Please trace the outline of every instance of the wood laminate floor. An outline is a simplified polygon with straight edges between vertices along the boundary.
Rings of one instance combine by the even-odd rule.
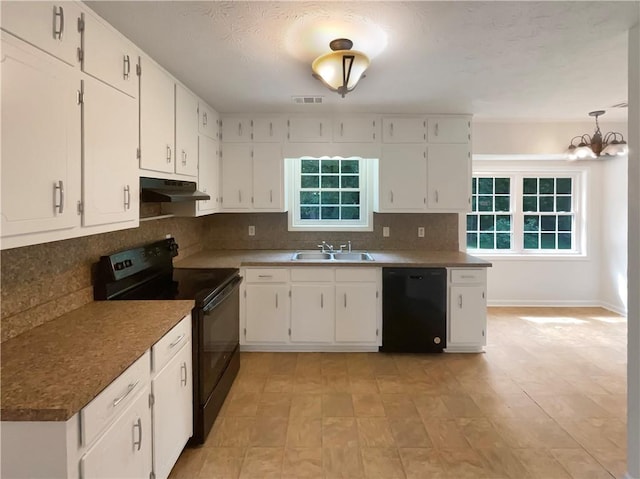
[[[186,448],[172,472],[171,478],[220,479],[438,478],[591,479],[623,478],[626,467],[626,319],[600,308],[489,308],[488,343],[485,354],[394,355],[378,353],[241,353],[242,368],[204,447]]]

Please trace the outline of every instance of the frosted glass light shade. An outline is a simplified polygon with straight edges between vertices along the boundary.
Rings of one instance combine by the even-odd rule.
[[[620,142],[615,140],[608,144],[601,153],[601,155],[610,156],[624,156],[628,154],[628,144],[624,141]]]
[[[363,75],[370,63],[369,59],[364,53],[353,50],[336,50],[320,56],[313,61],[312,66],[312,70],[316,76],[322,80],[329,88],[343,95],[354,88]]]
[[[581,144],[573,150],[573,155],[575,155],[575,159],[589,159],[587,158],[593,159],[597,158],[597,156],[589,145]]]

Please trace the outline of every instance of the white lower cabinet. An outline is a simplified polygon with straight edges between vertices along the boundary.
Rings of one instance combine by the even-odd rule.
[[[363,350],[377,351],[381,336],[381,268],[360,267],[295,267],[291,268],[245,268],[242,273],[246,279],[244,299],[241,311],[244,333],[241,337],[242,349],[263,350]],[[281,298],[276,308],[276,297]]]
[[[147,384],[139,393],[131,405],[124,411],[98,440],[89,448],[80,461],[80,471],[82,479],[109,479],[113,478],[126,479],[137,479],[150,477],[151,469],[151,412],[149,408],[149,388]]]
[[[486,344],[486,329],[487,325],[486,312],[486,270],[482,268],[467,269],[452,268],[448,269],[449,283],[447,343],[446,352],[482,352]]]
[[[2,448],[1,465],[2,477],[18,479],[146,479],[153,477],[166,479],[192,433],[192,372],[191,315],[187,316],[181,321],[78,412],[66,421],[2,421],[0,429]]]
[[[153,405],[153,470],[157,479],[166,479],[169,475],[172,468],[193,432],[192,411],[192,370],[191,366],[192,348],[191,342],[187,341],[163,369],[156,374],[152,381]]]

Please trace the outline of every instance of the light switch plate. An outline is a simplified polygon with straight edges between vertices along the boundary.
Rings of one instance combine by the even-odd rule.
[[[383,229],[383,237],[389,237],[390,235],[390,230],[388,226],[384,226]]]
[[[255,227],[254,225],[250,225],[248,228],[248,235],[251,236],[255,236]]]

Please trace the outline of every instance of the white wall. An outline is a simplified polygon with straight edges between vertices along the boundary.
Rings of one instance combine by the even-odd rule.
[[[542,259],[485,257],[494,264],[488,274],[488,302],[495,305],[602,305],[623,313],[626,307],[617,285],[626,284],[626,248],[625,229],[612,230],[612,223],[626,224],[626,175],[621,173],[625,163],[624,159],[612,159],[573,163],[549,158],[560,158],[574,135],[593,132],[595,123],[587,121],[578,123],[504,122],[473,123],[473,137],[474,171],[481,169],[526,169],[544,166],[567,169],[586,168],[588,183],[586,202],[586,219],[588,226],[586,233],[586,256],[581,258]],[[626,135],[626,124],[607,122],[601,117],[601,131],[620,131]],[[516,161],[504,161],[516,157]]]

